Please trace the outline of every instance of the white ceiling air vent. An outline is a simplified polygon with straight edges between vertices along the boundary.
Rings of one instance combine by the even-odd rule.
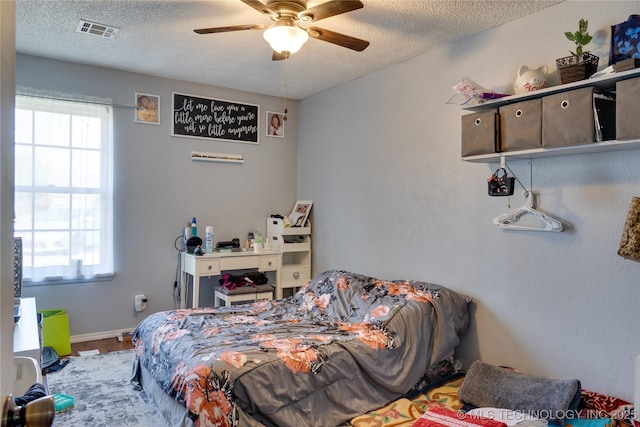
[[[119,28],[97,23],[84,20],[81,19],[76,29],[76,32],[90,34],[106,38],[113,39],[119,31]]]

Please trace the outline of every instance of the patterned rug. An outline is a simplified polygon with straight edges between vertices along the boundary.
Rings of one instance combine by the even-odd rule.
[[[130,381],[133,366],[134,350],[127,350],[92,356],[70,357],[70,363],[58,372],[50,373],[46,376],[50,393],[61,393],[75,398],[75,405],[68,410],[55,415],[54,423],[55,427],[77,427],[81,426],[102,427],[122,426],[141,427],[158,427],[167,425],[159,413],[155,405],[143,391],[136,391]]]
[[[360,416],[351,420],[351,425],[355,427],[410,427],[420,418],[422,414],[432,406],[437,406],[446,408],[455,411],[460,410],[463,406],[462,402],[458,399],[457,392],[464,378],[461,377],[447,381],[443,384],[417,396],[411,400],[405,398],[401,398],[379,409]]]

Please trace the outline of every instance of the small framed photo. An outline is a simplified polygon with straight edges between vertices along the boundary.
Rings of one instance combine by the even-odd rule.
[[[139,123],[154,124],[159,124],[159,107],[160,103],[159,96],[155,95],[140,93],[135,94],[136,99],[135,118],[135,122]]]
[[[266,128],[267,130],[266,135],[272,137],[284,138],[285,127],[284,126],[284,115],[280,113],[270,111],[266,111]]]
[[[292,227],[303,227],[305,226],[314,201],[308,200],[298,200],[294,206],[292,211],[288,217]]]

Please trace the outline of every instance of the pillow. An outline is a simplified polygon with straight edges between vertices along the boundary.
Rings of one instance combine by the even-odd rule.
[[[476,360],[471,366],[458,392],[460,400],[476,407],[495,407],[519,411],[562,425],[566,417],[571,416],[577,410],[581,395],[581,385],[579,380],[557,380],[534,376],[504,368],[490,365]]]

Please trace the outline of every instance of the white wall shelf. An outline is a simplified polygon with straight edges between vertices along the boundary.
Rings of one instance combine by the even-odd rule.
[[[479,163],[501,162],[501,158],[516,159],[536,159],[570,155],[598,153],[603,152],[640,149],[640,139],[632,139],[630,140],[614,140],[550,148],[539,148],[524,150],[499,152],[461,157],[465,161]],[[462,107],[463,110],[478,112],[489,109],[496,108],[510,104],[543,97],[549,95],[586,87],[595,87],[605,91],[615,91],[617,82],[628,79],[640,77],[640,68],[609,74],[598,77],[560,85],[521,94],[509,96],[485,102],[481,104],[471,105]]]
[[[461,157],[465,161],[479,163],[486,163],[499,162],[502,157],[510,159],[536,159],[570,155],[585,154],[589,154],[601,152],[617,151],[635,149],[640,149],[640,139],[621,141],[614,140],[610,141],[596,142],[587,144],[550,148],[544,148],[506,152],[500,152],[487,154]]]
[[[615,91],[616,82],[636,77],[640,77],[640,68],[620,72],[608,74],[602,76],[559,85],[521,94],[513,95],[473,105],[466,105],[462,107],[463,110],[474,111],[481,111],[490,108],[497,108],[501,106],[530,99],[539,98],[548,95],[567,91],[584,87],[596,87],[605,91]]]
[[[242,155],[232,154],[215,153],[199,152],[191,152],[190,157],[192,161],[222,162],[225,163],[244,163],[244,159]]]

